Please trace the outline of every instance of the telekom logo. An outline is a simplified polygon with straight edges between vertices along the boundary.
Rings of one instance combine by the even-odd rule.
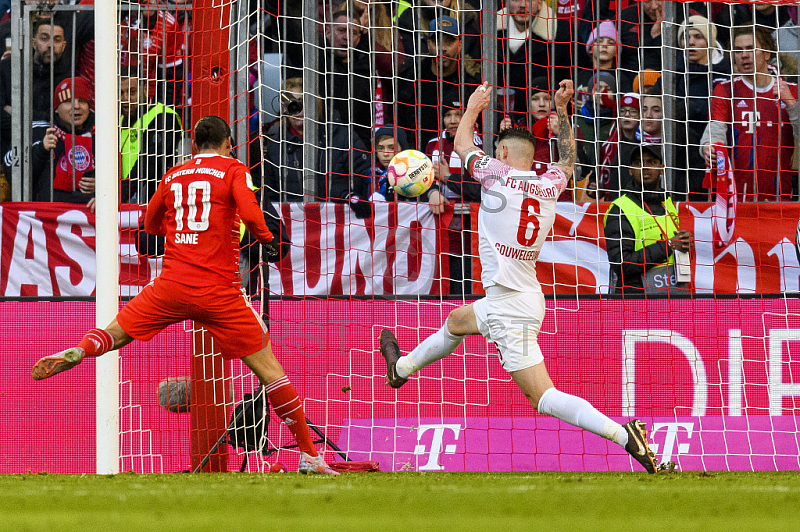
[[[679,431],[684,431],[686,440],[690,440],[694,430],[694,422],[668,422],[666,423],[654,423],[651,434],[651,438],[655,440],[655,435],[660,431],[665,432],[665,436],[663,448],[658,444],[651,442],[650,447],[654,454],[660,452],[661,458],[660,462],[665,463],[671,461],[674,452],[675,455],[688,453],[690,446],[689,442],[679,443]]]
[[[454,441],[458,441],[462,428],[461,424],[423,424],[418,427],[417,434],[417,444],[414,450],[414,455],[423,455],[428,453],[428,460],[426,464],[418,468],[419,471],[439,471],[444,470],[444,466],[439,463],[439,457],[442,452],[445,454],[456,454],[456,447],[455,443],[444,445],[444,439],[445,431],[452,431]],[[425,445],[421,443],[422,436],[430,430],[434,430],[430,448],[428,451]]]

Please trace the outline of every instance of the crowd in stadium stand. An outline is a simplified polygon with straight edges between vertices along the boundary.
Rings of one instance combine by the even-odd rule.
[[[677,2],[675,21],[664,21],[662,1],[506,0],[490,7],[478,0],[373,0],[319,1],[316,69],[319,126],[313,141],[319,148],[317,165],[309,170],[304,155],[302,73],[310,61],[304,56],[302,2],[253,1],[250,47],[255,91],[259,52],[282,53],[282,118],[265,125],[257,120],[260,103],[252,96],[250,165],[263,175],[269,198],[279,201],[346,201],[360,218],[371,215],[373,202],[399,200],[386,186],[385,173],[389,151],[411,148],[426,152],[434,162],[438,184],[422,198],[438,216],[452,203],[479,201],[479,185],[465,173],[450,145],[466,98],[484,79],[482,69],[487,61],[495,61],[496,115],[493,132],[476,125],[476,140],[514,126],[530,128],[537,141],[535,170],[542,171],[558,157],[554,144],[557,124],[551,117],[551,96],[560,79],[572,78],[577,88],[572,110],[579,148],[579,164],[572,188],[560,198],[566,201],[613,200],[633,184],[624,161],[644,143],[663,146],[665,185],[677,200],[712,201],[708,173],[717,144],[727,147],[741,201],[795,201],[800,193],[794,145],[800,134],[800,109],[795,105],[797,64],[800,53],[797,6]],[[121,200],[144,203],[167,168],[188,154],[185,131],[189,128],[191,64],[191,2],[186,0],[134,0],[123,3],[119,22],[121,67],[128,73],[121,86]],[[45,3],[93,4],[95,0],[21,0],[42,7],[31,14],[31,94],[26,96],[32,108],[33,199],[87,203],[93,166],[92,142],[76,142],[93,123],[94,27],[92,12],[51,12]],[[0,144],[6,176],[0,180],[0,197],[9,190],[7,175],[16,155],[10,151],[12,88],[9,1],[0,1],[0,34],[8,46],[0,66]],[[490,15],[497,34],[481,35]],[[69,91],[55,90],[67,79]],[[662,64],[672,52],[667,72]]]

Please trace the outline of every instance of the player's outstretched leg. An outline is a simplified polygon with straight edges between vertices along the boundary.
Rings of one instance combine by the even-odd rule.
[[[383,329],[380,334],[380,351],[386,362],[387,368],[387,380],[389,385],[394,388],[399,388],[407,382],[407,378],[403,378],[398,375],[396,365],[401,356],[397,340],[393,332],[388,329]]]
[[[41,358],[34,366],[31,373],[33,380],[44,380],[78,365],[87,356],[99,356],[111,350],[120,348],[133,340],[114,320],[105,330],[97,328],[88,331],[76,347],[69,348],[59,353]]]
[[[645,424],[635,418],[624,425],[623,426],[628,435],[628,441],[624,449],[646,469],[648,473],[653,474],[656,472],[656,466],[654,454],[647,443],[647,433]]]
[[[440,329],[431,335],[405,356],[401,356],[396,337],[389,329],[381,330],[380,341],[380,350],[387,363],[387,382],[394,388],[398,388],[404,384],[410,376],[425,367],[448,356],[455,351],[467,335],[479,333],[473,310],[473,303],[453,309]]]
[[[74,346],[59,353],[41,358],[34,366],[32,370],[31,375],[34,380],[43,380],[79,365],[85,356],[84,350]]]
[[[635,419],[623,426],[604,415],[587,401],[579,397],[562,392],[554,387],[543,362],[531,367],[511,372],[511,376],[539,413],[552,416],[572,425],[582,428],[616,443],[626,449],[650,474],[655,473],[654,457],[647,444],[647,434],[643,424]]]

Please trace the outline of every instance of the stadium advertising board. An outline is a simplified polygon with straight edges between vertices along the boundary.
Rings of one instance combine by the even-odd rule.
[[[791,298],[751,299],[614,300],[548,301],[548,315],[539,338],[551,376],[560,390],[583,397],[617,421],[639,416],[651,425],[651,438],[659,461],[675,461],[681,469],[800,470],[800,360],[795,353],[800,344],[800,301]],[[631,470],[630,458],[614,445],[548,417],[537,416],[496,359],[495,349],[479,337],[471,337],[453,355],[425,369],[396,392],[385,384],[385,365],[377,350],[378,331],[385,326],[394,329],[404,352],[437,328],[454,303],[362,300],[306,300],[270,302],[270,326],[273,348],[303,400],[307,417],[354,459],[380,460],[383,470]],[[94,325],[94,304],[87,302],[30,302],[0,302],[1,314],[15,318],[0,329],[0,342],[18,348],[2,372],[0,431],[10,436],[0,442],[0,473],[35,471],[78,473],[93,470],[94,432],[94,362],[88,359],[80,367],[42,383],[30,380],[30,367],[40,355],[56,351]],[[168,412],[159,406],[156,389],[163,378],[188,376],[192,335],[179,323],[147,343],[135,342],[121,350],[120,374],[122,469],[140,472],[170,472],[185,469],[190,461],[188,414]],[[238,361],[231,364],[231,381],[237,401],[257,385]],[[292,443],[290,432],[273,418],[268,434],[273,445]],[[296,467],[296,453],[282,450],[268,459]],[[231,471],[241,464],[241,455],[228,460]],[[32,336],[28,323],[47,323]],[[74,448],[81,448],[87,456],[75,456]]]
[[[450,252],[446,229],[453,213],[436,218],[424,204],[377,204],[373,219],[358,220],[346,204],[285,204],[280,207],[294,246],[289,255],[270,272],[270,289],[274,294],[305,296],[346,295],[407,295],[449,293],[447,260],[440,260],[442,253]],[[694,232],[693,284],[696,293],[773,293],[800,292],[800,266],[795,249],[795,237],[800,205],[793,203],[739,204],[733,232],[722,239],[712,204],[680,204],[680,226]],[[53,203],[7,203],[2,206],[2,231],[0,235],[0,296],[91,296],[95,289],[94,242],[94,215],[81,206]],[[608,293],[609,264],[605,250],[602,221],[608,204],[583,204],[559,203],[553,235],[545,244],[538,262],[538,276],[546,291],[565,294]],[[120,295],[133,296],[158,272],[159,259],[138,255],[134,243],[143,211],[137,205],[120,207]],[[477,257],[477,237],[473,235],[473,279],[479,279],[480,266]],[[477,216],[471,215],[472,230],[477,230]],[[478,282],[474,282],[473,293],[482,293]]]

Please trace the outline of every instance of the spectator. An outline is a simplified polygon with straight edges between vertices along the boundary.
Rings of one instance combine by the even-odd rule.
[[[793,198],[792,183],[793,178],[792,159],[795,143],[800,137],[800,108],[797,104],[797,85],[775,76],[770,69],[769,62],[775,50],[775,44],[769,32],[763,28],[750,26],[738,26],[732,31],[734,72],[732,80],[718,83],[714,89],[711,107],[711,119],[708,129],[708,142],[704,136],[702,151],[707,166],[711,167],[711,144],[720,144],[733,147],[732,163],[734,176],[740,201],[766,201],[787,200]]]
[[[432,191],[430,199],[431,209],[434,214],[441,214],[443,206],[453,201],[458,202],[480,202],[480,184],[467,174],[463,176],[463,163],[454,148],[455,134],[461,121],[462,112],[460,102],[452,102],[452,106],[442,107],[442,122],[444,127],[438,136],[431,139],[427,142],[425,153],[433,162],[436,181],[442,189],[441,197],[438,190]],[[482,146],[481,136],[476,133],[473,140],[476,146]]]
[[[736,26],[757,26],[762,27],[770,32],[774,31],[787,22],[791,18],[787,6],[777,6],[773,4],[766,3],[762,4],[739,4],[733,6],[733,25]]]
[[[464,49],[465,55],[476,58],[481,56],[481,45],[480,41],[481,29],[478,10],[467,2],[463,0],[416,0],[415,5],[403,10],[397,18],[397,25],[400,31],[400,37],[404,50],[411,57],[418,57],[428,55],[434,55],[436,47],[431,47],[427,35],[434,20],[443,16],[449,17],[457,21],[459,27],[463,28]]]
[[[442,107],[442,121],[444,128],[438,136],[430,139],[424,152],[432,159],[437,182],[442,189],[442,195],[437,190],[431,193],[429,199],[431,211],[435,214],[444,214],[444,207],[450,203],[481,203],[481,185],[468,174],[464,174],[463,162],[455,149],[455,136],[462,118],[461,103],[455,100],[451,106]],[[471,236],[469,232],[471,211],[464,209],[454,210],[452,218],[442,220],[446,225],[444,236],[446,240],[450,294],[459,295],[471,293],[471,264],[469,254],[471,247]],[[482,146],[482,140],[476,131],[472,142],[477,146]]]
[[[409,95],[400,112],[401,124],[408,129],[415,129],[415,119],[419,121],[419,132],[416,145],[422,145],[444,128],[440,124],[442,113],[439,109],[443,102],[461,102],[467,93],[471,93],[481,82],[480,73],[480,63],[465,56],[462,63],[461,54],[461,42],[458,23],[455,19],[445,16],[431,22],[429,37],[429,48],[440,50],[437,55],[426,58],[422,61],[415,86],[410,82],[402,82],[401,94]],[[419,95],[416,103],[412,95]]]
[[[373,183],[376,187],[376,192],[370,197],[370,201],[429,201],[432,197],[435,202],[428,205],[433,214],[440,214],[447,202],[440,193],[438,184],[434,183],[427,192],[415,198],[406,197],[396,193],[389,183],[387,176],[389,164],[394,156],[408,147],[404,131],[391,125],[386,126],[376,127],[374,135],[375,141],[375,159],[373,165],[370,169],[370,173],[374,178]]]
[[[692,16],[678,29],[678,41],[680,47],[684,48],[684,53],[677,56],[676,94],[684,104],[686,117],[685,126],[687,141],[685,158],[688,157],[688,184],[679,183],[679,191],[688,193],[687,201],[708,201],[708,191],[702,186],[705,173],[704,159],[699,152],[703,132],[709,120],[710,99],[714,86],[717,82],[730,78],[730,68],[717,41],[716,34],[716,26],[702,16]]]
[[[328,117],[342,124],[349,124],[360,137],[362,146],[367,146],[370,142],[370,131],[372,122],[370,88],[370,64],[368,54],[357,48],[361,38],[361,31],[356,25],[354,16],[345,11],[339,11],[332,14],[331,23],[325,25],[324,29],[326,44],[321,53],[319,66],[321,70],[319,78],[320,95],[325,101]],[[296,76],[302,76],[302,72],[297,72]]]
[[[683,128],[676,128],[674,132],[675,138],[665,138],[663,126],[664,119],[661,93],[653,92],[654,93],[641,95],[641,121],[640,128],[636,135],[637,140],[643,143],[657,145],[672,144],[678,147],[686,146]],[[669,192],[681,192],[681,200],[686,191],[686,150],[678,149],[673,152],[674,158],[671,165],[667,170],[668,174],[668,181],[673,185]]]
[[[37,121],[50,121],[52,112],[53,94],[51,83],[51,63],[53,72],[53,79],[58,80],[70,77],[70,63],[64,59],[64,52],[67,46],[63,28],[57,24],[51,25],[49,21],[38,21],[33,28],[31,45],[33,54],[31,67],[32,91],[30,98],[32,113],[32,120]],[[0,61],[0,103],[2,107],[0,123],[1,136],[3,141],[2,149],[3,153],[10,147],[11,133],[11,109],[12,101],[11,58]]]
[[[623,162],[629,166],[633,185],[611,204],[604,218],[605,242],[611,269],[610,287],[624,294],[646,294],[669,293],[676,287],[675,280],[673,250],[690,251],[693,236],[689,231],[679,230],[678,212],[672,200],[660,185],[664,168],[660,146],[643,143],[631,151],[630,159]]]
[[[64,79],[56,88],[53,104],[56,112],[52,126],[46,130],[44,137],[33,142],[31,151],[34,201],[51,201],[51,183],[52,185],[52,201],[87,204],[91,211],[94,211],[94,193],[95,189],[94,166],[94,114],[89,107],[93,91],[89,82],[81,77]],[[51,182],[50,161],[54,161],[54,174]]]
[[[616,78],[617,56],[618,52],[616,27],[612,21],[602,21],[591,33],[586,43],[586,50],[592,59],[593,70],[580,69],[578,77],[578,86],[581,87],[587,86],[589,81],[595,72],[607,72]]]
[[[372,211],[368,202],[370,165],[367,149],[356,134],[337,121],[327,120],[325,126],[319,128],[319,137],[316,142],[318,149],[318,162],[311,168],[305,168],[303,154],[304,134],[303,87],[302,78],[290,78],[285,81],[281,97],[284,108],[282,118],[271,125],[266,132],[263,173],[268,202],[301,202],[306,192],[323,201],[349,202],[359,218],[368,217]],[[307,172],[320,172],[314,183],[315,191],[305,189],[304,179]]]
[[[612,201],[618,197],[622,188],[629,188],[630,174],[628,167],[619,163],[623,160],[629,160],[632,149],[640,144],[636,137],[640,124],[640,98],[638,93],[626,93],[620,100],[618,117],[600,151],[600,158],[597,177],[598,199]]]
[[[120,176],[122,183],[120,194],[122,202],[147,203],[157,187],[164,173],[174,165],[176,149],[183,133],[182,120],[173,108],[160,102],[150,105],[148,95],[148,83],[135,67],[125,67],[120,74],[120,109],[121,113],[120,134]]]
[[[268,194],[268,202],[303,202],[304,188],[304,173],[303,142],[304,118],[302,77],[288,78],[284,83],[281,98],[281,118],[265,128],[264,146],[263,165],[252,169],[254,182],[260,182],[262,167],[264,175],[263,185]],[[250,145],[260,146],[259,142]]]
[[[499,30],[497,34],[498,42],[498,84],[519,94],[526,94],[527,81],[543,76],[550,80],[571,79],[571,47],[570,24],[565,20],[557,18],[548,4],[543,0],[508,0],[507,5],[500,13]],[[525,98],[517,98],[515,102],[519,113],[525,113]]]
[[[396,124],[395,109],[394,78],[399,76],[405,62],[407,58],[402,40],[398,39],[398,31],[392,20],[389,10],[389,4],[373,3],[368,6],[362,1],[355,1],[354,6],[357,15],[359,11],[363,14],[358,25],[363,32],[359,42],[359,49],[369,52],[374,42],[374,48],[371,52],[370,59],[375,68],[374,74],[371,79],[371,99],[374,103],[374,125],[380,126],[386,123]]]
[[[549,90],[549,79],[543,75],[532,80],[529,87],[530,93],[530,103],[528,109],[528,113],[521,118],[514,120],[510,114],[506,113],[500,125],[500,132],[514,126],[528,128],[538,121],[546,117],[550,116],[552,108]],[[520,94],[524,95],[525,91]]]
[[[599,160],[599,149],[608,138],[611,129],[614,124],[614,119],[616,112],[616,104],[614,95],[616,91],[616,80],[609,72],[598,72],[591,79],[588,86],[588,90],[591,97],[586,100],[580,110],[580,115],[576,117],[575,122],[580,129],[583,140],[583,149],[586,154],[589,167],[596,175],[595,167]]]
[[[151,0],[139,0],[139,9],[131,10],[121,21],[120,27],[121,65],[126,66],[136,66],[148,79],[148,93],[155,99],[181,111],[184,103],[183,86],[183,62],[186,50],[185,46],[183,28],[174,14],[165,9],[161,9]],[[157,88],[157,82],[161,82],[164,88]]]
[[[661,0],[644,0],[623,10],[620,15],[621,24],[620,31],[621,40],[620,69],[620,81],[622,90],[626,92],[633,88],[633,79],[641,70],[650,69],[661,72],[662,38],[662,24],[663,20]]]

